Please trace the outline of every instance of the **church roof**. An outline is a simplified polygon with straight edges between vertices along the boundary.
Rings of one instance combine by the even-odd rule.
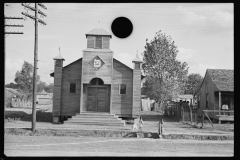
[[[114,58],[112,59],[119,62],[128,68],[132,70],[133,70],[133,69],[123,63],[118,60]],[[82,58],[80,58],[75,61],[63,67],[64,68],[80,60],[82,60]],[[50,77],[54,77],[54,72],[52,72],[51,74],[50,72]],[[145,75],[141,75],[141,80],[146,77]]]
[[[101,35],[110,36],[110,38],[112,38],[111,34],[104,30],[105,29],[100,28],[96,28],[92,30],[87,33],[86,32],[86,37],[89,35]]]

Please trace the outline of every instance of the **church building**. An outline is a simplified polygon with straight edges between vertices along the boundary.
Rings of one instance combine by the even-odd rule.
[[[141,73],[141,63],[142,63],[137,54],[135,59],[132,60],[133,64],[133,69],[124,64],[113,57],[114,52],[110,48],[110,42],[112,35],[103,29],[99,28],[95,28],[86,34],[87,44],[87,48],[83,52],[83,56],[75,61],[63,67],[63,63],[64,59],[60,53],[54,58],[54,72],[49,75],[54,78],[53,107],[52,113],[53,115],[53,122],[57,123],[73,116],[80,116],[86,113],[108,114],[120,117],[125,117],[136,118],[140,115],[141,101],[141,79],[144,77]]]

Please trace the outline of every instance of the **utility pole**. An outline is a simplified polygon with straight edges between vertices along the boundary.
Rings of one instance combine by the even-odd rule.
[[[43,12],[38,9],[38,5],[43,8],[46,9],[48,9],[41,3],[35,3],[35,8],[32,7],[28,5],[22,4],[22,6],[23,6],[30,10],[35,11],[35,16],[30,15],[26,13],[22,12],[22,14],[34,20],[35,20],[35,36],[34,53],[34,63],[33,80],[33,91],[32,108],[32,131],[35,131],[36,121],[36,100],[37,82],[36,80],[37,76],[37,70],[38,52],[38,22],[39,22],[44,25],[46,25],[46,23],[40,19],[38,17],[38,12],[41,15],[46,17],[46,16]]]
[[[6,32],[5,26],[6,28],[6,26],[9,27],[23,27],[23,25],[12,25],[6,24],[6,19],[24,19],[20,17],[8,17],[4,16],[4,55],[4,59],[6,59],[6,37],[5,35],[8,34],[23,34],[23,32]],[[4,133],[5,131],[5,99],[4,99]],[[6,92],[5,86],[5,82],[4,84],[4,98],[5,98],[6,98],[5,92]],[[5,70],[6,66],[5,68],[5,62],[4,65],[4,78],[5,76]]]

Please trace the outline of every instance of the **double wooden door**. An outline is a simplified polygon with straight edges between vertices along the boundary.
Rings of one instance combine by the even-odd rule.
[[[87,92],[87,111],[93,111],[102,112],[106,112],[107,110],[107,87],[88,87]]]

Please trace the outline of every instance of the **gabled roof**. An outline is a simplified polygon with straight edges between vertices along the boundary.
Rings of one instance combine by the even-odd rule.
[[[24,95],[22,94],[21,93],[17,91],[17,89],[10,88],[6,88],[6,90],[7,90],[13,94],[19,97],[22,97]]]
[[[234,72],[233,70],[221,69],[209,69],[207,70],[214,84],[215,84],[219,91],[234,91]]]
[[[100,28],[96,28],[92,30],[87,33],[86,32],[86,37],[89,35],[97,35],[110,36],[110,38],[112,38],[111,34],[104,30],[105,29]]]
[[[112,59],[116,61],[117,61],[124,65],[130,69],[132,70],[134,70],[123,63],[114,58]],[[75,61],[63,67],[64,68],[78,61],[79,60],[83,59],[81,58],[80,58]],[[50,72],[50,77],[54,77],[54,72],[52,72],[51,74]],[[147,76],[141,75],[141,80],[145,77]]]
[[[36,93],[39,95],[49,95],[49,93],[48,93],[43,90],[44,91],[40,92]]]
[[[194,95],[196,95],[198,91],[199,91],[203,84],[206,76],[208,73],[211,79],[212,79],[213,83],[217,88],[220,91],[234,91],[234,70],[222,69],[207,69],[207,70],[201,84],[195,92]]]

